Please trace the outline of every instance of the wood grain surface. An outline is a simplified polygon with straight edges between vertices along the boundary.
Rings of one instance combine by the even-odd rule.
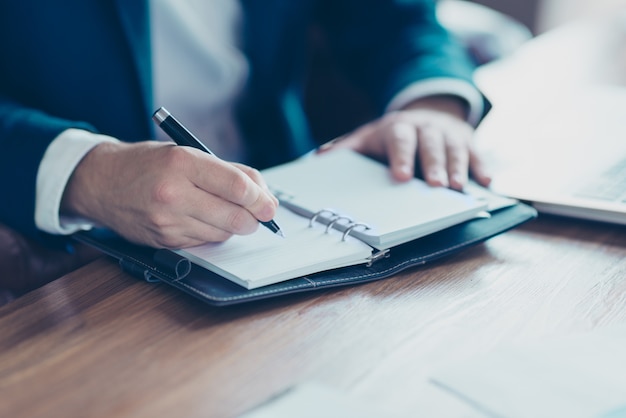
[[[426,401],[419,394],[429,374],[437,366],[507,344],[563,335],[626,321],[626,227],[545,217],[445,260],[375,283],[227,308],[213,308],[163,285],[144,283],[122,272],[115,262],[105,257],[0,309],[0,416],[161,416],[234,417],[299,382],[316,381],[371,400],[389,412],[407,416]]]

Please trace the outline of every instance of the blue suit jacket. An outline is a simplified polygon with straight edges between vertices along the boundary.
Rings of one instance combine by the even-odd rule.
[[[0,17],[0,38],[4,44],[0,60],[0,178],[1,188],[0,221],[31,236],[43,236],[34,225],[35,182],[38,166],[48,144],[63,130],[75,127],[114,136],[123,140],[134,141],[152,138],[153,128],[150,117],[155,107],[151,95],[151,65],[148,4],[145,0],[81,0],[34,2],[25,0],[4,3]],[[334,56],[354,82],[369,95],[380,111],[394,94],[413,81],[431,77],[457,77],[471,82],[472,67],[464,52],[437,23],[434,17],[434,1],[428,0],[242,0],[244,15],[244,50],[250,62],[250,77],[238,110],[239,123],[251,157],[248,164],[261,168],[284,162],[314,147],[301,99],[307,68],[310,27],[313,21],[319,22],[331,40]]]

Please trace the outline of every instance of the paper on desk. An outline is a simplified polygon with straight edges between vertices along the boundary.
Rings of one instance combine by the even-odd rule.
[[[608,328],[585,334],[523,346],[501,349],[446,368],[435,372],[430,381],[463,399],[489,416],[508,417],[563,417],[574,418],[579,417],[626,418],[626,326]]]

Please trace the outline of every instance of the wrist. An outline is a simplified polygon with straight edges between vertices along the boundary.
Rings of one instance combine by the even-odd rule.
[[[427,110],[443,112],[465,121],[467,118],[469,107],[467,101],[460,97],[452,95],[434,95],[432,96],[423,97],[412,101],[403,106],[400,110],[420,110],[427,109]]]
[[[92,148],[82,159],[75,168],[66,185],[62,198],[60,208],[60,215],[78,217],[98,222],[101,209],[98,197],[102,191],[99,185],[102,180],[116,175],[117,170],[114,155],[130,145],[122,142],[103,142]]]
[[[79,129],[69,129],[60,133],[49,145],[39,165],[37,174],[35,212],[35,224],[41,230],[51,234],[70,234],[78,230],[88,229],[94,225],[83,218],[61,216],[61,202],[69,180],[78,165],[89,152],[100,143],[107,142],[117,142],[115,138]]]

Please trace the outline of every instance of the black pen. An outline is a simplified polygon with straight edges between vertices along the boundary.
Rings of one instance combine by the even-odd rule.
[[[216,155],[212,151],[201,142],[163,107],[160,107],[153,115],[153,119],[156,123],[177,145],[193,147],[212,155]],[[271,220],[266,222],[258,221],[274,233],[284,237],[284,234],[274,220]]]

